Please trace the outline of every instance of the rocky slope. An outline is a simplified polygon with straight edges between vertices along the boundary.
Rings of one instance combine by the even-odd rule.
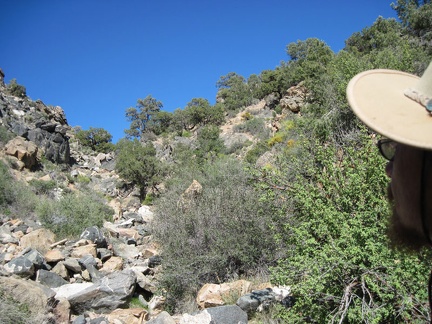
[[[46,105],[42,102],[14,96],[9,93],[0,72],[0,124],[14,135],[7,143],[2,143],[0,156],[11,168],[16,181],[47,181],[55,179],[71,190],[81,190],[72,179],[83,178],[90,179],[89,186],[109,199],[109,204],[113,211],[112,218],[100,228],[95,226],[83,228],[79,237],[57,241],[53,233],[43,228],[33,214],[23,218],[18,215],[0,215],[0,296],[5,295],[29,306],[31,317],[28,322],[53,323],[146,323],[247,323],[248,313],[275,301],[290,302],[288,287],[272,287],[268,285],[253,288],[250,282],[241,281],[222,285],[206,285],[197,296],[197,309],[203,309],[195,314],[170,315],[163,311],[164,293],[157,285],[157,276],[164,262],[159,255],[158,247],[151,239],[150,224],[154,216],[151,207],[141,205],[138,190],[120,178],[114,171],[115,154],[84,154],[74,138],[73,128],[68,124],[63,109]],[[297,113],[304,100],[304,90],[301,86],[289,90],[286,96],[280,99],[271,96],[247,108],[229,120],[221,128],[221,136],[227,148],[257,140],[254,136],[246,132],[237,132],[237,126],[245,122],[245,113],[264,119],[270,132],[275,132],[279,125],[270,107],[276,103]],[[189,139],[178,138],[167,144],[156,140],[159,159],[169,161],[173,145],[178,141],[194,141],[193,137]],[[242,296],[236,305],[225,305],[226,295]],[[55,171],[40,166],[42,160],[60,166]],[[244,155],[247,147],[234,154]]]

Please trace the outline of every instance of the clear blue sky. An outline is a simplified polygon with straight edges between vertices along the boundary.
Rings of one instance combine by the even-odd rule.
[[[70,126],[101,127],[112,133],[114,142],[125,136],[123,131],[130,126],[125,117],[125,109],[136,105],[137,99],[151,95],[163,103],[163,110],[172,111],[177,108],[184,108],[191,99],[201,97],[215,103],[216,83],[221,76],[234,72],[246,77],[277,66],[288,59],[285,47],[290,43],[313,37],[321,39],[337,52],[344,47],[344,41],[353,34],[372,24],[379,17],[397,17],[390,5],[392,1],[382,0],[349,1],[345,0],[259,0],[73,0],[0,0],[1,20],[0,65],[6,76],[7,83],[13,78],[26,87],[28,96],[34,100],[41,99],[45,104],[62,106]]]

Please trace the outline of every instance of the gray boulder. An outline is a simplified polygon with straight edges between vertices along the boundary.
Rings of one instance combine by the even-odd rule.
[[[166,311],[162,311],[158,316],[148,321],[147,320],[147,324],[176,324],[176,322]]]
[[[22,255],[25,257],[33,263],[36,269],[42,269],[51,270],[51,266],[50,265],[46,263],[44,256],[37,250],[33,249],[30,248],[29,251]]]
[[[126,305],[135,290],[136,276],[133,271],[127,270],[120,272],[115,272],[101,279],[99,283],[93,285],[80,292],[69,297],[68,300],[71,305],[71,309],[80,314],[88,310],[92,310],[98,313],[101,313],[111,311]]]
[[[184,314],[180,320],[179,324],[244,324],[248,324],[248,317],[247,313],[242,310],[239,306],[235,305],[229,305],[227,306],[221,306],[208,308],[194,315]]]
[[[97,262],[95,258],[93,256],[89,255],[85,255],[80,259],[78,261],[80,265],[88,271],[93,282],[98,281],[101,277],[101,275],[97,269]]]
[[[106,238],[104,236],[102,231],[97,226],[93,226],[85,229],[80,236],[81,239],[84,239],[89,240],[96,244],[98,248],[103,248],[107,246]]]
[[[13,259],[9,262],[4,265],[4,269],[9,273],[22,277],[26,278],[30,277],[34,274],[35,270],[35,268],[33,262],[24,256],[20,256],[18,257]]]
[[[69,270],[75,273],[80,273],[82,269],[81,270],[81,266],[79,263],[78,259],[74,258],[66,258],[63,263],[64,266]]]
[[[226,306],[222,306],[209,308],[203,311],[210,314],[211,318],[211,324],[225,324],[229,323],[244,324],[248,323],[248,317],[247,313],[242,310],[241,308],[236,305],[230,305]]]
[[[63,285],[68,284],[68,282],[62,278],[62,277],[55,273],[42,269],[41,269],[37,271],[36,281],[39,282],[45,286],[51,288],[59,287]]]
[[[273,293],[272,289],[266,289],[262,290],[256,290],[248,294],[242,296],[238,299],[236,304],[243,310],[248,313],[255,312],[260,306],[265,307],[269,305],[275,301],[275,296]]]

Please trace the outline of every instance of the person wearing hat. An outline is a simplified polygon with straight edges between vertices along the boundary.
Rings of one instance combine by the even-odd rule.
[[[389,234],[391,241],[397,246],[417,250],[424,246],[432,246],[432,62],[421,77],[399,71],[379,69],[366,71],[359,74],[352,78],[347,87],[347,98],[352,109],[362,122],[385,138],[377,142],[383,156],[389,160],[386,169],[387,174],[391,179],[388,190],[389,198],[392,203],[393,211],[390,223]]]
[[[354,112],[363,123],[384,137],[377,142],[381,154],[387,159],[386,172],[390,179],[388,194],[393,210],[390,221],[389,232],[390,241],[396,246],[413,251],[417,251],[424,247],[432,247],[432,61],[421,77],[399,71],[380,69],[365,71],[353,77],[347,87],[347,96],[349,104]],[[428,284],[429,296],[429,303],[432,310],[432,272]]]

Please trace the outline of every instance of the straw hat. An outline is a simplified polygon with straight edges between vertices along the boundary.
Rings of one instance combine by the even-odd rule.
[[[355,76],[349,83],[347,89],[348,102],[356,115],[370,128],[380,134],[397,142],[416,147],[432,150],[432,62],[421,78],[401,71],[380,69],[365,71]]]

